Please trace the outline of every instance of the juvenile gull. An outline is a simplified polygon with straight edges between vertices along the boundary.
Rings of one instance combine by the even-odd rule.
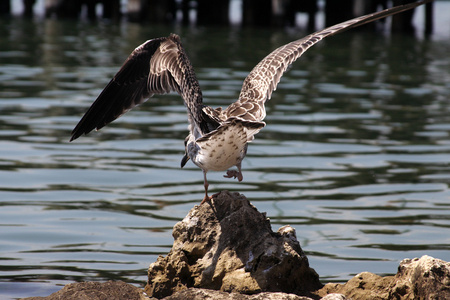
[[[185,153],[181,161],[182,168],[190,158],[193,163],[203,170],[205,195],[201,204],[210,199],[208,195],[208,183],[206,175],[208,171],[228,171],[224,177],[242,180],[241,163],[246,154],[248,145],[265,125],[264,119],[266,115],[265,102],[269,99],[287,68],[309,48],[324,38],[367,23],[419,6],[433,0],[425,0],[395,7],[353,19],[327,28],[282,46],[275,50],[258,63],[245,79],[238,100],[225,108],[212,108],[203,104],[202,93],[194,71],[178,36],[173,33],[169,36],[149,40],[136,48],[127,59],[119,71],[104,89],[73,130],[70,141],[90,132],[94,129],[98,130],[119,117],[132,108],[142,103],[155,94],[164,94],[174,91],[180,94],[187,109],[189,125],[189,133],[185,140]],[[238,170],[227,170],[235,165]]]

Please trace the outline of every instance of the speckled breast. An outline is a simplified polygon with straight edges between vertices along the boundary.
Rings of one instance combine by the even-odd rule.
[[[202,169],[214,171],[224,171],[234,166],[242,161],[246,154],[247,148],[247,135],[244,128],[241,124],[234,124],[231,126],[227,126],[223,127],[204,138],[199,139],[188,146],[189,154],[194,163]]]

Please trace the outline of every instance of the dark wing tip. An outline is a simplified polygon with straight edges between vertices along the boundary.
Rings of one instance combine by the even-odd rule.
[[[71,137],[69,141],[70,143],[84,134],[88,134],[90,132],[95,129],[95,126],[88,127],[89,124],[81,123],[81,120],[71,133]],[[99,129],[104,126],[98,126],[97,129]]]
[[[84,116],[72,131],[71,133],[71,137],[69,141],[70,142],[80,137],[81,135],[86,134],[92,130],[87,131],[85,128],[86,127],[86,123],[84,121],[86,114]]]
[[[85,122],[81,122],[84,120],[82,119],[73,130],[71,133],[71,137],[69,141],[70,143],[84,134],[85,135],[92,131],[92,130],[97,129],[97,130],[103,127],[106,124],[102,125],[99,124],[95,125],[94,125],[91,123]]]
[[[191,115],[189,120],[194,119],[198,124],[202,101],[201,92],[193,69],[181,44],[180,37],[175,34],[146,41],[135,49],[129,56],[120,69],[94,102],[73,130],[70,142],[95,129],[99,129],[116,119],[129,110],[145,101],[154,94],[163,94],[173,91],[178,92],[185,101]]]
[[[133,107],[141,103],[150,96],[147,85],[147,81],[149,74],[149,61],[162,42],[165,38],[157,38],[146,42],[136,48],[128,57],[120,69],[109,83],[103,90],[72,131],[70,141],[72,141],[84,134],[87,134],[95,129],[99,129],[116,119]]]
[[[71,142],[79,137],[81,134],[75,134],[72,130],[72,135],[69,141],[70,142]]]

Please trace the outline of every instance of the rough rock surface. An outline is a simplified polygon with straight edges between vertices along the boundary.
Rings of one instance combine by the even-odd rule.
[[[367,272],[360,273],[344,284],[334,284],[330,283],[314,293],[313,299],[317,299],[322,296],[321,300],[345,300],[350,299],[354,300],[363,299],[379,300],[396,299],[401,300],[424,299],[450,299],[450,263],[427,256],[413,259],[406,259],[401,262],[396,275],[383,277]],[[156,298],[148,298],[141,289],[123,282],[108,282],[104,283],[94,282],[85,282],[83,283],[75,283],[66,285],[63,289],[46,297],[36,297],[26,298],[22,300],[50,300],[63,299],[92,300],[156,300]],[[264,292],[252,295],[247,295],[234,292],[229,293],[221,291],[197,288],[189,288],[175,293],[162,300],[263,300],[313,300],[310,298],[293,294],[276,292]]]
[[[390,299],[408,300],[419,299],[450,299],[450,263],[425,255],[420,258],[410,259],[405,259],[399,264],[397,275],[383,277],[367,272],[360,273],[343,285],[330,283],[317,292],[317,295],[325,295],[331,293],[340,293],[354,300],[361,299],[375,299],[373,300]]]
[[[163,298],[163,300],[314,300],[311,298],[288,293],[274,292],[264,292],[257,294],[253,295],[249,295],[233,292],[231,293],[213,290],[193,288],[191,288],[173,294],[173,295]],[[320,300],[347,300],[347,298],[340,294],[330,294]]]
[[[419,259],[406,259],[401,262],[398,272],[395,276],[389,276],[383,277],[367,272],[360,273],[345,284],[335,284],[329,283],[315,293],[317,299],[323,296],[320,300],[373,299],[397,299],[401,300],[424,299],[450,299],[450,263],[424,255]],[[103,283],[91,282],[75,283],[66,285],[63,289],[47,297],[38,297],[24,298],[28,300],[48,300],[63,299],[94,300],[123,300],[156,300],[156,298],[148,298],[142,290],[134,286],[120,282],[109,282]],[[311,298],[286,293],[274,292],[267,292],[251,295],[247,295],[234,292],[230,293],[220,291],[196,288],[190,288],[175,293],[170,296],[164,298],[164,300],[213,300],[261,300],[265,299],[274,300],[311,300]]]
[[[175,240],[172,248],[167,257],[160,256],[155,263],[151,264],[148,271],[148,282],[145,290],[149,296],[161,298],[191,287],[196,287],[229,292],[237,292],[247,294],[252,294],[267,291],[293,293],[299,295],[308,295],[313,291],[323,287],[316,272],[309,267],[308,259],[301,249],[293,228],[289,226],[282,227],[277,234],[271,230],[270,223],[265,214],[260,213],[245,197],[236,193],[222,192],[208,203],[194,207],[183,220],[175,225],[172,234]]]
[[[340,284],[330,283],[326,284],[324,288],[317,292],[318,295],[324,296],[330,293],[340,293],[353,300],[362,299],[369,299],[374,300],[389,299],[389,286],[392,280],[392,276],[382,277],[372,273],[364,272],[357,275],[344,284]]]
[[[91,282],[84,282],[82,283],[74,283],[66,285],[63,289],[46,297],[36,297],[24,298],[20,300],[24,300],[99,300],[159,300],[156,298],[150,298],[140,289],[131,285],[120,282],[109,282],[105,283]],[[233,292],[231,293],[213,290],[196,288],[190,288],[173,294],[161,300],[313,300],[312,298],[285,293],[277,292],[265,292],[253,295],[249,295]],[[347,300],[349,299],[340,294],[330,294],[319,300]]]
[[[154,296],[168,300],[230,299],[235,300],[305,300],[320,299],[324,300],[369,299],[375,300],[450,299],[450,263],[426,255],[416,259],[405,259],[399,264],[397,275],[383,277],[367,272],[360,273],[344,284],[330,283],[322,287],[317,274],[309,267],[308,262],[295,236],[295,230],[289,226],[284,226],[275,233],[271,230],[269,220],[255,209],[242,195],[223,192],[210,203],[194,207],[183,220],[175,225],[173,232],[175,240],[173,247],[167,257],[161,257],[149,267],[149,280],[145,289],[149,295],[148,297],[143,290],[123,282],[89,282],[68,284],[61,290],[46,297],[33,297],[24,299],[35,300],[75,299],[80,300],[158,300],[149,296]]]
[[[222,192],[208,203],[194,207],[182,221],[176,224],[173,231],[174,243],[172,248],[167,257],[160,256],[155,263],[151,264],[148,271],[148,281],[145,291],[150,296],[161,298],[191,287],[196,287],[229,292],[237,292],[247,294],[252,294],[269,291],[274,292],[282,292],[308,296],[313,291],[320,289],[322,285],[316,272],[309,267],[308,260],[296,238],[295,231],[291,226],[282,227],[277,233],[273,232],[266,216],[256,210],[245,197],[236,193]]]
[[[419,259],[404,259],[401,263],[390,287],[391,291],[390,298],[397,297],[403,299],[450,299],[450,263],[445,261],[428,256],[423,256]]]
[[[145,294],[142,289],[139,288],[121,281],[109,281],[104,283],[96,282],[89,282],[73,283],[65,285],[63,289],[46,297],[34,297],[24,298],[21,300],[59,300],[63,299],[82,300],[123,300],[127,299],[132,300],[145,300],[149,299]]]

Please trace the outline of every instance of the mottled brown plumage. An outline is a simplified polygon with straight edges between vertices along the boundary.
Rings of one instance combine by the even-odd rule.
[[[248,144],[265,125],[263,121],[266,115],[264,103],[269,99],[287,68],[309,48],[324,38],[367,23],[419,6],[433,0],[425,0],[392,8],[353,19],[322,30],[277,48],[258,63],[245,79],[238,100],[223,110],[220,108],[216,109],[203,105],[202,93],[193,68],[183,48],[179,37],[173,33],[168,37],[159,38],[147,41],[134,50],[117,73],[88,110],[72,132],[71,141],[95,129],[99,129],[111,122],[135,106],[142,103],[155,94],[165,94],[173,91],[180,94],[187,108],[190,132],[185,141],[186,152],[181,162],[182,168],[190,158],[204,172],[205,196],[202,203],[208,199],[208,183],[206,177],[207,171],[223,171],[237,165],[238,171],[228,170],[226,177],[233,177],[242,180],[241,163],[246,154]]]

